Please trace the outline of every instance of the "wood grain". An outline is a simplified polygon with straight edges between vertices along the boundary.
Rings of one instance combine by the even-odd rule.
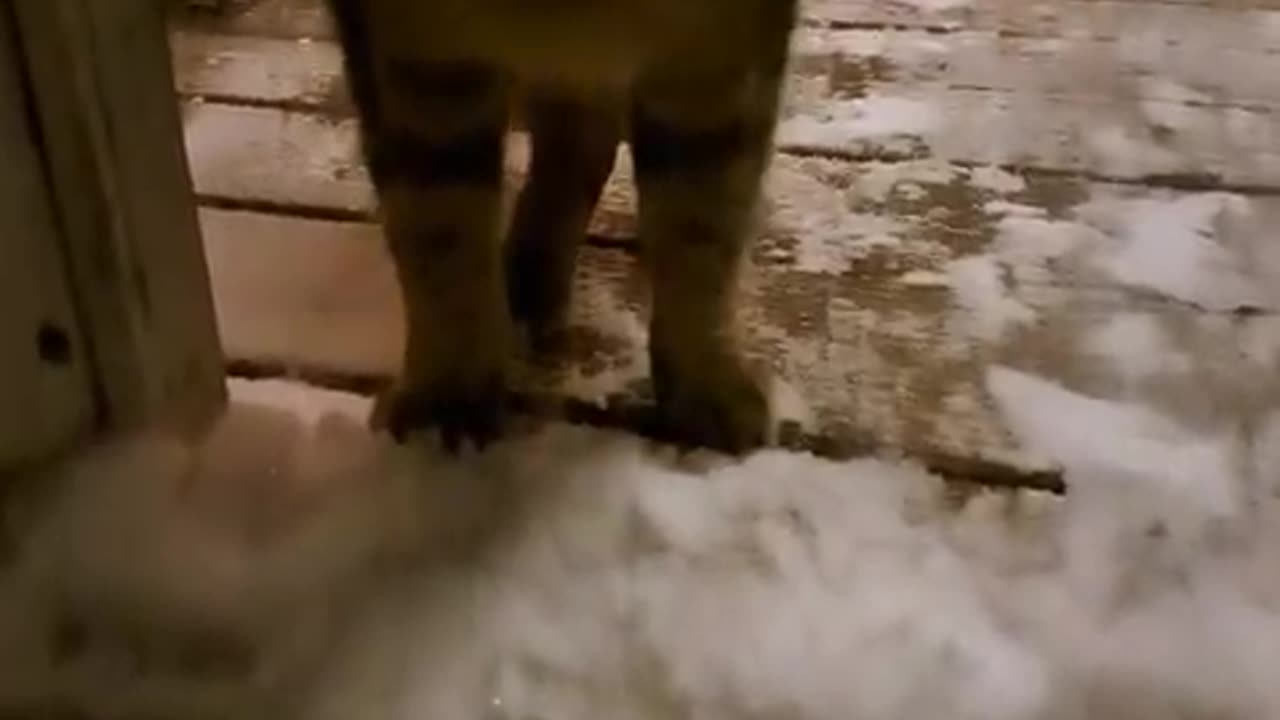
[[[114,0],[109,4],[72,0],[19,0],[14,6],[34,92],[35,106],[63,237],[94,365],[94,378],[102,394],[104,424],[115,429],[165,419],[198,429],[219,411],[226,398],[212,304],[182,140],[182,130],[172,96],[173,79],[165,42],[162,8],[150,0]]]
[[[920,4],[811,0],[795,43],[778,154],[768,180],[769,209],[752,255],[742,312],[754,359],[772,369],[775,403],[790,426],[779,441],[834,457],[869,450],[922,457],[930,467],[1022,485],[1051,485],[1052,465],[1013,443],[985,388],[994,365],[1026,370],[1100,399],[1141,398],[1182,422],[1214,428],[1280,405],[1280,299],[1271,291],[1280,263],[1269,230],[1280,218],[1280,135],[1270,74],[1276,27],[1271,0],[1234,4],[1229,11],[1198,2],[1079,1],[1042,4],[987,2],[929,12]],[[400,342],[398,299],[377,226],[335,52],[305,0],[265,0],[217,32],[187,24],[174,40],[187,138],[228,359],[243,370],[301,373],[368,389],[395,372]],[[623,151],[578,270],[572,351],[552,368],[513,359],[521,397],[557,401],[582,419],[627,425],[645,401],[645,282],[635,245],[635,200]],[[1137,252],[1174,255],[1192,246],[1221,277],[1203,288],[1170,285],[1159,264],[1116,264]],[[1121,340],[1128,332],[1159,340],[1169,363],[1141,377]],[[508,159],[508,184],[519,186],[528,147],[517,134]],[[1176,227],[1152,234],[1150,217],[1180,217],[1199,236],[1187,237]],[[1219,68],[1203,63],[1208,43],[1218,43]],[[1225,32],[1239,32],[1227,51],[1219,43]],[[268,270],[288,263],[288,278]]]
[[[90,380],[90,369],[66,274],[54,209],[45,182],[33,128],[27,121],[28,100],[23,89],[18,49],[11,43],[14,36],[9,15],[0,12],[0,142],[7,164],[0,178],[0,399],[0,470],[7,471],[66,450],[92,427],[95,407]]]

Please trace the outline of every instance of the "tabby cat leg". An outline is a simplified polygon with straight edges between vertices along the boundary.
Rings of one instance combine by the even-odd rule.
[[[754,84],[743,78],[700,81],[673,74],[668,80],[641,84],[632,118],[632,136],[640,198],[640,233],[652,258],[653,308],[650,337],[651,372],[662,429],[681,442],[740,454],[763,443],[768,432],[769,410],[765,395],[742,361],[735,333],[735,311],[740,263],[750,239],[772,127],[772,102],[753,90]]]
[[[570,302],[576,255],[603,186],[612,169],[620,136],[618,111],[605,102],[592,103],[546,92],[532,94],[528,107],[529,128],[532,139],[532,156],[529,180],[518,201],[506,254],[508,296],[512,318],[527,327],[535,352],[551,351],[562,339]]]
[[[481,447],[499,435],[505,391],[505,368],[509,330],[499,231],[503,141],[506,124],[506,87],[500,73],[486,66],[470,63],[391,59],[378,69],[380,125],[369,136],[370,166],[380,197],[386,233],[402,292],[407,323],[405,352],[398,386],[381,399],[374,415],[400,440],[411,430],[439,426],[446,446],[455,451],[465,438]]]

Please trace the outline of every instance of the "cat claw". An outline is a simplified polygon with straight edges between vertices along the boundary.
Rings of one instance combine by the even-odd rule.
[[[758,385],[744,371],[727,372],[714,381],[692,382],[688,379],[676,378],[667,373],[657,373],[654,377],[658,430],[661,437],[684,447],[701,447],[736,456],[743,456],[765,445],[771,420],[768,400]]]
[[[467,440],[478,450],[483,450],[502,436],[504,387],[500,381],[492,380],[474,385],[460,384],[456,386],[441,385],[427,389],[405,388],[394,389],[380,397],[373,414],[372,425],[378,429],[386,429],[398,444],[404,444],[412,432],[437,428],[444,446],[450,454],[457,454]]]

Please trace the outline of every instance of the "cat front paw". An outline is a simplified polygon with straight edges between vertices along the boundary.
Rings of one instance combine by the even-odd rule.
[[[490,374],[477,378],[444,378],[428,383],[401,383],[384,392],[376,402],[371,420],[374,429],[386,429],[398,443],[404,443],[410,433],[435,428],[439,430],[444,447],[451,453],[458,453],[464,441],[470,441],[477,450],[483,449],[501,436],[504,416],[505,382],[500,374]]]
[[[658,432],[660,436],[683,446],[702,447],[734,455],[743,455],[766,444],[771,418],[768,400],[758,381],[737,365],[697,372],[672,372],[670,368],[655,363],[653,379],[657,409]]]

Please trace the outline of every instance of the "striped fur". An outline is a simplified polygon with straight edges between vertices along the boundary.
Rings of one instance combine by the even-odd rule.
[[[467,437],[481,444],[499,434],[505,385],[504,368],[513,321],[525,325],[539,350],[553,348],[567,317],[575,255],[622,138],[632,144],[640,201],[640,234],[649,255],[654,293],[649,352],[661,427],[678,441],[737,452],[762,443],[770,415],[764,394],[742,362],[733,331],[734,297],[769,151],[796,0],[329,0],[343,42],[352,93],[360,112],[366,156],[381,200],[385,229],[404,295],[408,338],[400,383],[380,402],[379,417],[399,437],[409,430],[439,425],[451,447]],[[533,140],[532,169],[505,242],[499,236],[503,137],[515,97],[520,97]]]

